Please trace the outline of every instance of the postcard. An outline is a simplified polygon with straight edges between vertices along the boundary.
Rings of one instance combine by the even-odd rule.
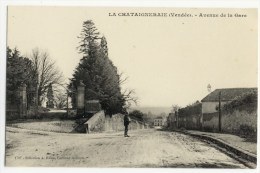
[[[258,10],[254,8],[195,8],[151,7],[107,7],[73,6],[20,6],[10,5],[7,9],[7,26],[5,112],[5,167],[18,167],[129,168],[172,168],[257,169],[257,122],[258,78]]]

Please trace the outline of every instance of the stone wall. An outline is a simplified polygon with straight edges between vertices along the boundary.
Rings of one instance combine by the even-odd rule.
[[[85,125],[88,129],[87,132],[100,132],[105,130],[104,126],[105,122],[105,116],[104,111],[99,111],[101,112],[98,112],[91,117],[85,124]]]
[[[104,130],[107,131],[120,131],[124,130],[124,121],[123,116],[125,115],[119,114],[114,114],[116,115],[111,116],[113,117],[107,116],[106,115],[105,128]]]
[[[111,117],[110,116],[106,116],[105,127],[105,131],[123,131],[125,127],[124,126],[124,115],[122,114],[116,114]],[[132,119],[128,127],[130,129],[128,130],[132,130],[143,129],[148,128],[148,125],[147,125],[142,122],[135,120]]]
[[[35,103],[28,103],[27,96],[33,93],[28,93],[27,88],[28,87],[24,84],[20,84],[22,85],[15,91],[12,92],[15,93],[17,98],[11,102],[6,99],[6,119],[7,121],[12,120],[24,118],[37,118],[38,114],[38,109]]]
[[[124,115],[122,114],[116,114],[111,117],[107,115],[106,116],[102,110],[94,115],[85,123],[88,127],[90,133],[93,132],[102,132],[107,131],[105,132],[114,131],[124,131]],[[147,127],[149,126],[145,124],[136,120],[132,120],[129,125],[129,130],[133,130],[149,128]]]
[[[203,116],[203,130],[205,131],[209,131],[216,132],[218,131],[218,127],[219,117],[218,119],[219,115],[218,112],[214,112],[216,113],[206,113],[208,114],[204,113]]]
[[[18,119],[20,118],[19,113],[19,106],[16,104],[11,104],[7,103],[6,106],[6,120],[11,120]]]
[[[183,128],[182,127],[188,130],[200,130],[201,128],[201,114],[191,114],[193,115],[181,116],[177,119],[179,120],[178,124],[179,128]]]
[[[221,121],[222,132],[237,134],[239,135],[247,132],[244,131],[250,130],[250,133],[256,133],[257,131],[257,111],[256,109],[252,110],[252,108],[245,108],[243,109],[237,109],[231,112],[232,111],[223,111],[222,114],[222,123]],[[203,129],[206,131],[210,131],[217,132],[218,130],[219,116],[218,112],[214,113],[208,114],[203,114]]]

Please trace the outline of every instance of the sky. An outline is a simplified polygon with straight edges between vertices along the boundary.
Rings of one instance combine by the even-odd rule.
[[[64,7],[8,6],[8,22],[7,45],[11,48],[17,47],[23,55],[30,55],[32,49],[37,47],[42,50],[47,51],[67,79],[72,77],[73,72],[81,57],[76,48],[79,44],[79,35],[81,31],[83,21],[92,19],[98,29],[107,39],[109,57],[117,67],[119,72],[128,77],[128,81],[121,88],[134,89],[139,100],[138,106],[158,106],[169,107],[175,103],[183,107],[186,105],[202,99],[208,94],[207,85],[211,85],[213,90],[219,88],[252,87],[257,87],[258,66],[257,57],[257,9],[215,9],[161,8],[128,8]],[[244,14],[248,17],[133,17],[109,16],[109,13],[121,13],[124,12],[134,12],[189,13],[193,15],[206,14]]]

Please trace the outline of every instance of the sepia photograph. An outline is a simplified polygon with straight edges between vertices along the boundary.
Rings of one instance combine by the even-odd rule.
[[[7,8],[6,43],[5,122],[5,154],[4,167],[61,167],[106,168],[184,168],[239,169],[256,169],[257,165],[258,50],[258,8],[193,8],[139,7],[100,7],[68,6],[21,6],[9,5]]]

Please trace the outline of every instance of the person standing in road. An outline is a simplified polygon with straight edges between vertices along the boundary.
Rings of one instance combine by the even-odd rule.
[[[128,126],[131,120],[130,119],[128,113],[125,113],[124,120],[125,131],[124,134],[125,137],[130,137],[128,134]]]

